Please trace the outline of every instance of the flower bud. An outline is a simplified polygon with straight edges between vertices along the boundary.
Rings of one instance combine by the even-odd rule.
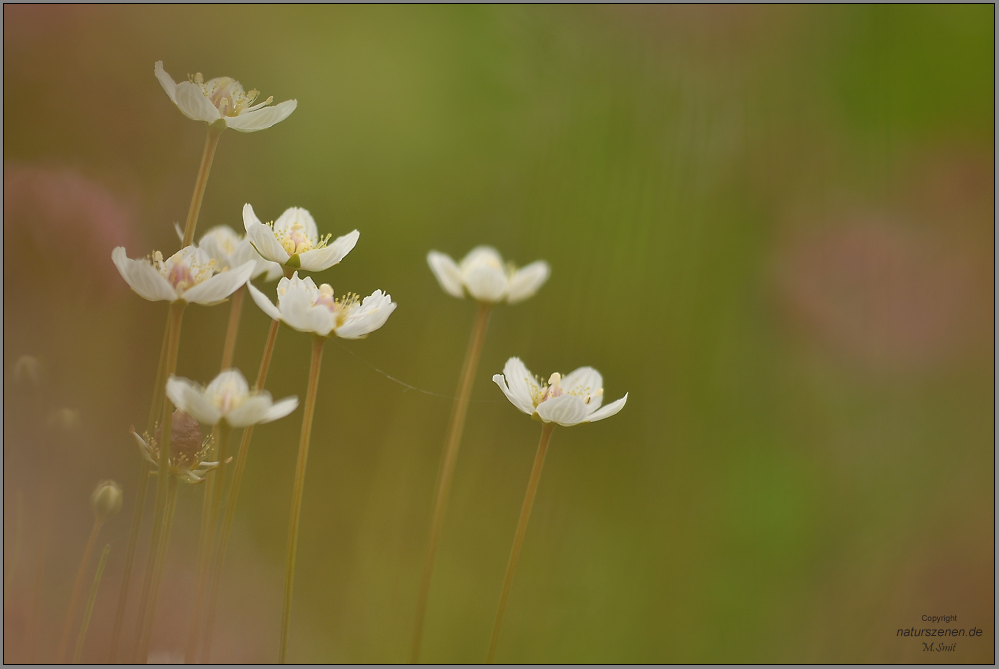
[[[178,409],[173,412],[171,422],[171,457],[192,460],[194,455],[203,448],[203,437],[200,425],[196,419]],[[157,444],[162,442],[162,431],[158,427],[156,436]]]
[[[22,355],[17,360],[14,367],[14,378],[16,383],[21,384],[29,384],[37,390],[41,388],[44,376],[41,361],[36,357],[29,355]]]
[[[71,433],[77,431],[80,426],[80,411],[67,408],[54,410],[49,413],[47,420],[48,426],[66,433]]]
[[[91,504],[96,517],[102,522],[112,515],[120,511],[123,501],[123,495],[121,487],[115,482],[111,480],[107,480],[99,483],[91,497]]]

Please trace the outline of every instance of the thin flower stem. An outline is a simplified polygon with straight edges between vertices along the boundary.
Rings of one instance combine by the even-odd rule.
[[[138,481],[136,488],[137,492],[119,591],[119,596],[116,610],[109,654],[109,662],[116,662],[119,643],[127,605],[138,541],[144,512],[150,472],[150,464],[142,457]],[[164,331],[147,428],[148,434],[154,434],[156,421],[162,409],[162,404],[165,391],[165,372],[167,353],[171,337],[172,318],[168,316]]]
[[[492,663],[496,648],[501,627],[513,580],[527,528],[530,515],[541,474],[549,441],[554,427],[554,423],[546,423],[543,428],[522,508],[507,568],[497,612],[492,632],[486,660],[487,664]]]
[[[235,464],[217,547],[211,571],[209,593],[201,658],[202,663],[209,663],[216,611],[223,567],[234,516],[241,480],[246,463],[254,426],[250,425],[244,428]],[[267,337],[255,386],[256,391],[262,390],[265,384],[280,325],[279,321],[272,321]]]
[[[136,652],[141,652],[141,639],[144,633],[144,621],[149,617],[149,609],[152,593],[155,562],[160,547],[167,508],[168,490],[172,477],[168,475],[171,446],[172,414],[171,410],[172,404],[163,396],[160,429],[157,495],[150,546],[136,620],[138,620]],[[177,302],[170,305],[170,339],[166,353],[166,363],[164,367],[164,380],[175,372],[179,346],[183,312],[186,302]],[[133,662],[145,662],[145,656],[138,655],[133,657]]]
[[[439,475],[433,515],[418,600],[410,663],[419,663],[422,639],[436,552],[442,527],[465,421],[490,314],[490,305],[480,303],[465,357],[460,377],[457,395],[445,444],[444,455]]]
[[[197,579],[187,645],[185,651],[185,663],[190,664],[195,662],[202,625],[202,606],[210,570],[214,535],[214,527],[217,517],[213,518],[211,509],[215,495],[215,479],[218,475],[214,470],[208,473],[205,489],[199,538]],[[247,289],[243,285],[231,298],[230,311],[220,369],[224,371],[232,366],[242,307]],[[219,443],[221,435],[215,434],[212,443]],[[218,496],[222,493],[222,479],[218,483]],[[225,456],[219,456],[220,468],[224,465]]]
[[[222,356],[221,369],[223,371],[232,367],[242,308],[247,289],[244,285],[233,294],[231,298],[229,318]]]
[[[279,663],[284,664],[286,661],[295,565],[302,498],[304,489],[305,475],[321,366],[323,349],[326,339],[314,335],[309,378],[305,403],[302,428],[293,491],[287,552],[286,573],[279,656]]]
[[[178,477],[172,474],[165,474],[168,480],[167,493],[161,539],[153,566],[153,575],[150,599],[145,619],[140,621],[142,625],[142,633],[138,646],[138,658],[137,663],[147,664],[149,647],[158,599],[158,595],[166,562],[176,504]]]
[[[83,581],[97,537],[103,523],[101,519],[95,518],[81,561],[73,587],[70,598],[60,640],[57,663],[62,664],[64,660],[76,607]]]
[[[100,557],[78,636],[73,659],[73,664],[79,664],[82,654],[89,624],[99,586],[103,573],[108,555],[110,551],[110,543],[105,547]]]
[[[215,152],[222,132],[225,128],[225,124],[210,124],[208,128],[205,146],[186,222],[181,247],[187,247],[192,243],[196,228],[200,210]]]

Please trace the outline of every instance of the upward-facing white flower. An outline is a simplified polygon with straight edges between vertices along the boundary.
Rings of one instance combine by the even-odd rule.
[[[396,307],[389,295],[378,290],[361,301],[357,294],[350,294],[338,299],[334,298],[334,291],[329,284],[316,285],[311,276],[300,280],[296,271],[291,278],[282,278],[277,287],[278,298],[277,307],[254,286],[249,285],[250,293],[255,303],[272,319],[282,321],[294,329],[327,337],[334,334],[340,338],[353,339],[363,338],[383,325]]]
[[[546,385],[530,373],[519,358],[513,357],[507,361],[503,373],[494,375],[493,380],[516,408],[546,423],[554,423],[564,426],[570,426],[585,422],[594,422],[616,414],[624,407],[629,394],[601,408],[603,396],[602,378],[599,372],[590,367],[582,367],[563,377],[557,373],[552,374]]]
[[[222,372],[205,388],[185,378],[173,376],[167,381],[166,394],[177,408],[193,417],[199,422],[206,425],[215,425],[224,421],[230,428],[240,428],[274,421],[290,414],[298,405],[298,397],[290,397],[274,403],[269,391],[252,391],[244,377],[238,370],[230,369]]]
[[[230,128],[243,132],[254,132],[268,128],[288,117],[297,107],[297,100],[288,100],[273,106],[267,106],[274,100],[271,96],[261,103],[253,104],[260,92],[252,90],[247,93],[239,82],[229,77],[218,77],[205,82],[201,73],[197,73],[188,81],[177,83],[164,71],[162,61],[156,61],[154,68],[154,74],[172,102],[189,118],[211,124],[221,120]]]
[[[284,272],[279,264],[266,260],[259,255],[248,239],[239,235],[229,226],[219,225],[208,230],[201,238],[198,243],[198,247],[206,252],[216,263],[216,267],[222,269],[231,269],[250,261],[255,263],[250,279],[254,279],[262,275],[267,282],[279,278]]]
[[[243,210],[244,225],[248,238],[262,257],[283,266],[316,272],[322,271],[339,263],[356,245],[359,235],[357,229],[330,242],[332,234],[320,238],[315,221],[307,210],[295,207],[289,208],[273,223],[265,224],[256,216],[251,204],[245,204]]]
[[[435,251],[430,251],[427,256],[428,264],[441,286],[447,293],[460,298],[468,295],[481,302],[492,304],[502,302],[513,304],[533,296],[549,277],[550,271],[549,265],[543,261],[536,261],[518,270],[511,262],[505,264],[497,251],[490,246],[478,246],[468,253],[459,265],[448,255]]]
[[[249,261],[232,269],[220,269],[204,250],[192,245],[184,248],[165,260],[160,252],[154,252],[149,258],[134,260],[127,257],[124,247],[116,247],[112,253],[112,260],[122,276],[132,289],[143,298],[153,301],[184,302],[210,305],[222,302],[248,281],[255,267],[255,261]]]

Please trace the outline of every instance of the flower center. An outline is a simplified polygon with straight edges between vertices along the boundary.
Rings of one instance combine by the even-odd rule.
[[[318,240],[313,239],[305,232],[305,228],[299,223],[295,222],[290,228],[275,233],[282,246],[289,255],[294,255],[303,253],[325,245]]]
[[[201,88],[203,93],[218,110],[221,116],[234,117],[245,111],[250,111],[270,103],[274,99],[270,97],[262,103],[254,107],[253,103],[260,93],[255,89],[245,93],[239,82],[229,77],[220,77],[205,83],[202,73],[196,73],[192,79]]]
[[[246,398],[245,393],[233,383],[228,383],[221,389],[221,393],[215,398],[215,403],[222,414],[227,414],[241,405]]]
[[[529,386],[529,390],[535,407],[549,399],[566,395],[574,395],[582,398],[585,404],[589,405],[592,400],[602,396],[603,392],[602,388],[591,391],[590,387],[566,390],[561,386],[562,376],[558,373],[553,373],[546,384],[532,382],[528,378]]]
[[[349,314],[360,302],[360,296],[355,293],[350,293],[345,295],[338,299],[335,298],[333,288],[328,284],[322,284],[319,289],[320,293],[313,306],[325,306],[334,315],[335,319],[336,327],[342,326]]]
[[[152,254],[152,264],[168,282],[180,293],[185,291],[211,277],[214,272],[214,260],[207,263],[200,262],[195,256],[179,253],[164,261],[161,252],[157,251]]]

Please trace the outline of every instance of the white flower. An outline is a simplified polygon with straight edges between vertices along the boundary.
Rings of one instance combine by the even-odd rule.
[[[153,72],[170,99],[188,118],[211,124],[223,119],[226,126],[242,132],[254,132],[268,128],[288,117],[297,108],[297,100],[290,100],[268,107],[274,98],[269,97],[261,103],[253,104],[259,93],[256,89],[245,93],[241,83],[229,77],[218,77],[205,82],[201,73],[197,73],[189,80],[177,84],[163,68],[162,61],[156,61]]]
[[[618,413],[625,405],[628,395],[602,408],[603,391],[601,374],[591,367],[582,367],[563,377],[558,372],[551,375],[547,384],[541,382],[529,372],[519,358],[513,357],[506,362],[503,374],[494,374],[493,379],[513,405],[525,413],[546,423],[553,422],[563,426],[570,426],[585,422],[595,422]]]
[[[250,204],[244,204],[243,217],[247,237],[262,257],[283,266],[316,272],[322,271],[339,263],[356,245],[360,233],[356,230],[338,238],[330,244],[331,234],[320,239],[315,221],[307,210],[295,207],[289,208],[274,223],[264,224],[259,220]]]
[[[200,483],[207,473],[218,466],[219,462],[206,462],[205,458],[211,450],[213,443],[212,436],[203,437],[197,421],[191,416],[180,410],[175,410],[171,417],[171,446],[168,458],[168,472],[179,476],[189,483]],[[132,429],[132,434],[136,441],[144,458],[158,470],[160,454],[159,443],[162,437],[162,432],[158,424],[153,437],[146,433],[141,437]]]
[[[350,294],[335,300],[332,287],[327,283],[317,287],[311,276],[300,280],[296,271],[291,278],[282,278],[277,287],[278,298],[277,307],[254,286],[249,285],[250,293],[255,303],[272,319],[282,321],[294,329],[327,337],[333,335],[347,339],[359,339],[380,328],[387,320],[396,307],[389,295],[378,290],[361,301],[358,295]]]
[[[195,246],[187,246],[165,260],[160,252],[154,252],[150,258],[135,260],[128,258],[124,247],[116,247],[112,253],[112,260],[124,279],[135,292],[147,300],[175,302],[180,301],[209,305],[220,303],[248,281],[255,268],[255,261],[250,261],[231,269],[219,271],[215,261],[210,258],[206,252]]]
[[[185,378],[171,376],[167,383],[166,394],[177,408],[193,417],[199,422],[206,425],[215,425],[223,421],[233,428],[240,428],[274,421],[286,416],[298,407],[298,397],[289,397],[275,403],[268,391],[252,391],[243,375],[236,369],[222,371],[206,388]]]
[[[505,302],[513,304],[533,296],[549,277],[550,267],[545,261],[536,261],[518,270],[510,263],[505,264],[497,251],[489,246],[478,246],[468,253],[459,265],[448,255],[435,251],[429,252],[427,258],[430,267],[441,286],[447,293],[460,298],[469,295],[480,302],[491,303]]]
[[[248,238],[240,237],[231,227],[220,225],[210,229],[203,235],[198,243],[198,247],[205,251],[216,263],[216,267],[220,269],[231,269],[253,260],[255,265],[250,278],[254,279],[262,275],[267,282],[282,276],[283,270],[279,264],[263,259],[256,251]]]

